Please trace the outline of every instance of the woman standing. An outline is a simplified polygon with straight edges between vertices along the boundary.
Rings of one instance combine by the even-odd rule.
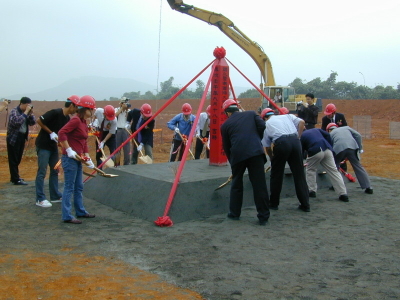
[[[91,96],[87,95],[80,98],[77,104],[78,109],[76,115],[70,119],[68,123],[59,130],[58,137],[63,148],[62,165],[64,172],[64,189],[62,197],[62,220],[66,223],[79,224],[83,223],[71,214],[71,198],[74,197],[74,207],[77,218],[94,218],[95,214],[89,214],[83,206],[83,198],[82,193],[83,189],[82,168],[82,162],[76,159],[76,156],[79,156],[86,160],[86,165],[90,168],[95,167],[89,156],[87,141],[89,128],[85,119],[92,118],[95,107],[95,99]]]

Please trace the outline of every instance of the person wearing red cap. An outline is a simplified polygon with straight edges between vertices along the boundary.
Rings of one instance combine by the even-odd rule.
[[[231,166],[232,174],[232,180],[230,194],[230,200],[228,218],[234,220],[239,220],[240,218],[243,199],[243,175],[247,168],[249,178],[252,185],[254,202],[257,210],[257,216],[259,221],[259,225],[265,226],[270,216],[270,212],[268,206],[269,199],[267,186],[265,178],[265,172],[264,165],[266,162],[266,157],[261,142],[266,123],[253,111],[249,111],[241,112],[235,99],[227,99],[223,104],[222,108],[228,118],[221,126],[221,132],[223,148]]]
[[[100,144],[96,143],[96,148],[103,149],[105,145],[109,148],[110,154],[114,152],[116,148],[116,140],[115,135],[116,137],[117,124],[115,110],[112,105],[106,105],[104,108],[104,117],[100,125],[100,136],[99,138]],[[101,159],[102,155],[101,150],[96,153],[96,162],[98,167],[102,163]]]
[[[137,148],[135,145],[133,152],[132,157],[136,165],[138,158],[138,154],[143,148],[145,153],[145,154],[151,158],[153,158],[153,139],[154,135],[153,130],[155,126],[155,119],[151,120],[137,135],[135,138],[138,144]],[[151,106],[147,103],[146,103],[141,106],[140,111],[140,116],[135,126],[135,131],[139,129],[152,115],[152,110]]]
[[[85,165],[89,168],[93,169],[94,165],[89,155],[89,150],[87,141],[89,130],[88,125],[86,120],[93,117],[93,112],[95,108],[95,99],[89,95],[85,95],[78,100],[77,107],[77,114],[71,118],[69,122],[60,129],[58,133],[60,143],[63,148],[62,165],[64,172],[64,187],[61,206],[62,217],[63,223],[78,224],[83,223],[76,218],[94,218],[95,214],[90,214],[85,208],[83,202],[83,197],[82,162],[76,158],[79,156],[85,160]],[[72,201],[74,206],[76,217],[71,213],[72,205]]]
[[[326,131],[326,128],[329,123],[336,123],[338,127],[347,126],[347,122],[345,118],[344,114],[336,112],[336,107],[332,102],[325,107],[324,114],[325,115],[322,119],[322,123],[321,128],[322,130]]]
[[[197,124],[196,130],[196,134],[195,155],[195,159],[200,159],[200,156],[203,150],[205,142],[206,141],[204,140],[209,138],[209,131],[211,107],[211,105],[208,105],[206,112],[202,112],[199,117],[199,120]],[[210,149],[206,148],[206,157],[209,158],[209,150]]]
[[[361,187],[365,193],[369,194],[373,194],[373,190],[370,183],[369,177],[366,171],[361,164],[359,156],[363,151],[362,137],[360,133],[348,126],[338,127],[336,123],[331,123],[327,125],[327,130],[330,134],[333,144],[333,149],[335,153],[335,161],[338,168],[340,164],[344,159],[348,159],[355,173]]]
[[[68,97],[63,108],[52,109],[38,118],[37,123],[41,128],[35,142],[37,154],[38,169],[35,182],[36,194],[36,205],[40,207],[51,207],[53,202],[61,202],[62,194],[59,190],[58,185],[58,170],[54,168],[59,160],[58,147],[58,132],[64,125],[68,123],[70,119],[70,115],[75,114],[77,110],[77,104],[81,98],[77,95],[73,95]],[[44,192],[44,181],[47,171],[48,165],[50,169],[49,182],[50,202],[47,198]]]
[[[192,128],[193,122],[194,124],[195,117],[192,113],[192,108],[189,103],[185,103],[182,107],[182,112],[171,119],[167,124],[168,128],[175,132],[172,142],[171,148],[170,162],[174,162],[177,156],[177,152],[179,151],[178,161],[181,161],[182,157],[185,147],[185,141],[182,141],[182,136],[184,135],[188,137]]]

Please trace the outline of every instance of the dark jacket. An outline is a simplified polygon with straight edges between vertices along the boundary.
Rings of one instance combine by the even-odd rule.
[[[347,126],[347,122],[344,115],[340,113],[335,113],[335,123],[339,126],[337,127]],[[325,115],[322,119],[322,123],[321,128],[322,130],[326,131],[326,128],[328,124],[334,122],[326,116]]]
[[[131,122],[132,120],[131,127],[131,131],[132,133],[137,130],[136,129],[137,123],[141,115],[141,113],[140,109],[134,108],[128,112],[127,118],[127,122]]]
[[[315,105],[313,104],[306,107],[302,105],[298,110],[298,117],[304,120],[306,124],[306,125],[311,124],[317,124],[318,114],[319,108]]]
[[[318,128],[314,128],[303,131],[300,141],[301,140],[303,151],[307,151],[309,157],[310,157],[320,152],[321,150],[324,151],[329,148],[333,153],[332,142],[331,137],[329,133]]]
[[[224,151],[231,165],[232,166],[242,161],[255,156],[264,155],[264,150],[261,143],[265,127],[265,122],[253,111],[248,111],[244,112],[234,112],[224,123],[221,127],[221,132]]]

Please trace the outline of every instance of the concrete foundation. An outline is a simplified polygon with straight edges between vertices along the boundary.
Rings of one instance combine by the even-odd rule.
[[[161,163],[148,165],[142,164],[105,169],[105,172],[119,175],[119,177],[107,178],[96,176],[85,183],[84,196],[121,211],[123,211],[136,217],[150,221],[154,221],[159,217],[163,216],[165,208],[178,166],[178,162],[172,163]],[[228,213],[229,209],[229,202],[230,184],[216,191],[217,187],[226,181],[231,174],[230,166],[209,166],[208,159],[192,160],[186,162],[177,191],[168,214],[173,222],[177,223],[195,219],[205,218],[215,214]],[[287,167],[282,190],[281,198],[294,197],[293,201],[296,201],[293,179]],[[244,179],[244,190],[243,207],[254,206],[252,186],[246,173]],[[318,188],[330,187],[330,183],[326,175],[318,176]],[[268,188],[270,172],[266,172],[266,177]]]

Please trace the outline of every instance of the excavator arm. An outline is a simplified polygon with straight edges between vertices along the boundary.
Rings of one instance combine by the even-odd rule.
[[[182,13],[189,15],[205,22],[211,25],[217,26],[220,30],[247,53],[254,61],[258,67],[264,80],[264,84],[267,86],[275,86],[275,81],[270,60],[263,50],[260,45],[250,39],[233,24],[234,23],[221,14],[216,13],[198,8],[188,4],[184,4],[182,0],[167,0],[171,8]]]

